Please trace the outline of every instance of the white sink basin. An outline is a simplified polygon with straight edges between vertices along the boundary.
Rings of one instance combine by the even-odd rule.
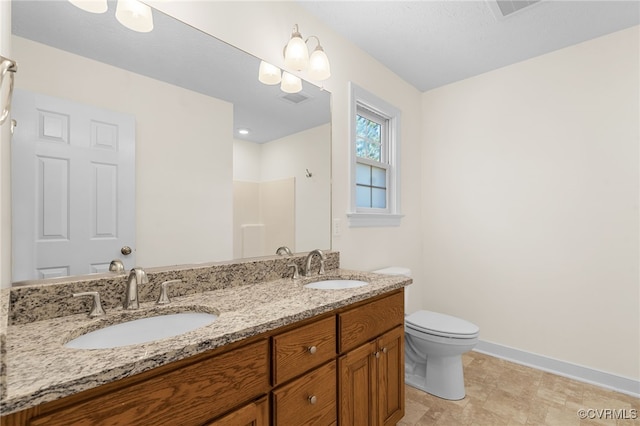
[[[68,348],[83,349],[104,349],[144,343],[183,334],[209,324],[217,319],[217,315],[206,313],[183,312],[183,313],[161,315],[133,320],[105,327],[80,336],[63,345]]]
[[[328,290],[345,289],[361,287],[370,284],[367,282],[359,280],[341,279],[333,279],[331,280],[318,281],[303,285],[306,288]]]

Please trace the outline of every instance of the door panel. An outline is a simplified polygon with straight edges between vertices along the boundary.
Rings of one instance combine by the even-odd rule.
[[[395,425],[404,415],[404,327],[400,326],[382,335],[377,341],[380,356],[377,360],[378,364],[378,382],[379,390],[378,395],[379,425]]]
[[[135,117],[63,99],[48,96],[17,89],[14,95],[13,116],[18,122],[12,141],[13,281],[92,273],[106,271],[112,259],[121,259],[127,269],[135,266],[135,250],[126,257],[119,250],[124,246],[135,248]]]

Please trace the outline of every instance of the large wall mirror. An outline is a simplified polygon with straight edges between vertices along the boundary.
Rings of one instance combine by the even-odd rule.
[[[13,282],[106,271],[111,259],[122,259],[126,268],[180,265],[272,255],[283,245],[296,252],[330,248],[330,93],[305,81],[300,93],[289,94],[258,81],[259,59],[153,9],[154,29],[147,33],[134,32],[120,24],[115,17],[116,1],[108,1],[108,11],[101,14],[88,13],[65,0],[43,1],[12,0],[12,50],[19,67],[15,85],[14,116],[18,121],[12,142]],[[77,267],[70,257],[83,253]],[[81,170],[76,166],[83,160],[88,165]]]

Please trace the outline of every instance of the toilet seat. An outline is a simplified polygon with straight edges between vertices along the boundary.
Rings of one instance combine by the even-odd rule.
[[[420,310],[405,317],[405,327],[428,334],[443,337],[462,339],[472,339],[478,337],[479,333],[479,327],[467,321],[452,316],[424,310]]]

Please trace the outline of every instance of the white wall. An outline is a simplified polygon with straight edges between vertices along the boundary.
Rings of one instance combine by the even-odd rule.
[[[481,326],[481,339],[638,380],[640,352],[638,213],[639,185],[639,31],[635,27],[427,92],[423,96],[424,123],[422,163],[423,212],[422,217],[427,308],[465,317]]]
[[[331,147],[327,142],[330,138],[330,124],[326,124],[261,145],[261,178],[263,182],[293,177],[295,178],[295,251],[299,252],[310,251],[317,248],[322,249],[331,248],[330,233],[331,176],[330,151]],[[307,168],[313,176],[306,177]]]
[[[136,263],[148,267],[232,259],[232,174],[233,108],[229,103],[193,92],[19,37],[13,37],[13,50],[20,67],[16,87],[136,115],[136,183],[136,216]],[[58,67],[50,66],[57,60],[66,65]]]

